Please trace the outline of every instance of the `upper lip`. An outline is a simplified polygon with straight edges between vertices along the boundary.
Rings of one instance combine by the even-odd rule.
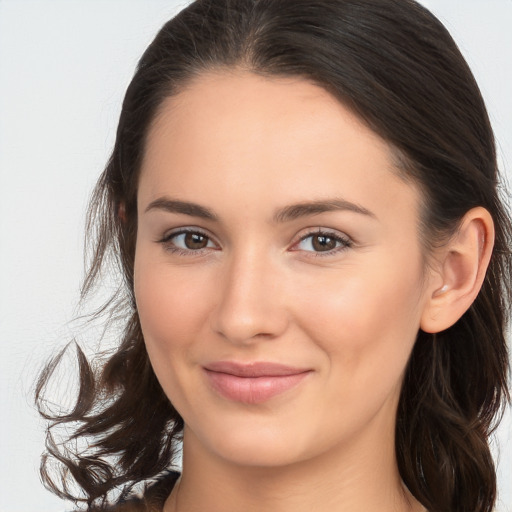
[[[240,377],[288,376],[307,372],[311,369],[295,367],[278,363],[270,362],[258,362],[242,363],[231,361],[217,361],[205,365],[204,368],[209,371],[224,373]]]

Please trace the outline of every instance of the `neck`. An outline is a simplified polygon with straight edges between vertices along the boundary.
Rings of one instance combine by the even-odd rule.
[[[166,504],[164,512],[223,512],[232,511],[259,512],[263,510],[270,512],[304,512],[314,510],[323,510],[331,512],[366,512],[376,510],[380,512],[418,512],[424,510],[414,499],[403,486],[396,463],[393,436],[384,443],[369,448],[368,441],[363,433],[357,443],[351,442],[350,447],[340,446],[313,458],[285,466],[273,467],[256,467],[233,464],[204,449],[192,432],[184,429],[183,474]]]

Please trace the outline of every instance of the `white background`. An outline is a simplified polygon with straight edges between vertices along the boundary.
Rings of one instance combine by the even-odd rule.
[[[84,213],[88,195],[111,150],[122,97],[139,56],[163,23],[187,1],[139,0],[0,0],[0,425],[0,512],[59,511],[71,508],[48,493],[38,481],[38,460],[43,444],[43,427],[32,407],[33,383],[44,359],[70,338],[82,271],[82,240]],[[461,47],[479,82],[488,105],[499,145],[501,167],[512,174],[512,0],[424,0],[425,4],[445,23]],[[512,512],[512,420],[509,411],[498,433],[500,496],[499,512]]]

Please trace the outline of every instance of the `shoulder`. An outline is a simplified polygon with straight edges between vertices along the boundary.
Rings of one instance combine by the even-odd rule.
[[[104,507],[88,509],[88,512],[162,512],[164,504],[180,475],[177,471],[167,471],[148,486],[142,496],[129,496],[125,498],[121,498],[118,503]]]

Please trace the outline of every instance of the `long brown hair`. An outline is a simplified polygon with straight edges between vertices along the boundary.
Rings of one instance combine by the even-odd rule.
[[[496,476],[488,440],[507,398],[508,357],[505,333],[511,299],[511,221],[500,197],[494,138],[482,97],[472,74],[447,30],[431,13],[412,0],[197,0],[165,24],[143,55],[125,96],[112,155],[98,182],[90,204],[88,229],[93,254],[82,291],[86,299],[101,281],[102,270],[116,264],[122,278],[121,286],[101,311],[124,318],[124,329],[116,352],[103,364],[91,364],[78,348],[80,387],[75,408],[67,414],[51,415],[45,407],[44,392],[62,354],[48,364],[39,381],[36,396],[41,412],[51,422],[41,471],[46,485],[62,497],[91,504],[106,503],[114,488],[126,495],[135,483],[149,481],[170,466],[184,423],[161,389],[148,359],[133,296],[133,269],[137,219],[136,200],[138,176],[148,128],[164,98],[178,93],[192,78],[209,69],[241,67],[266,76],[301,76],[323,87],[350,108],[394,149],[403,175],[419,186],[423,193],[422,234],[426,252],[447,234],[452,233],[467,210],[481,205],[490,212],[496,226],[495,248],[483,286],[473,305],[453,327],[435,335],[419,332],[404,378],[396,425],[396,453],[400,473],[409,490],[431,512],[491,512],[496,497]],[[51,433],[59,424],[71,428],[68,439],[60,442]],[[81,451],[69,444],[85,438],[87,447]],[[50,469],[52,460],[58,462],[57,478]]]

